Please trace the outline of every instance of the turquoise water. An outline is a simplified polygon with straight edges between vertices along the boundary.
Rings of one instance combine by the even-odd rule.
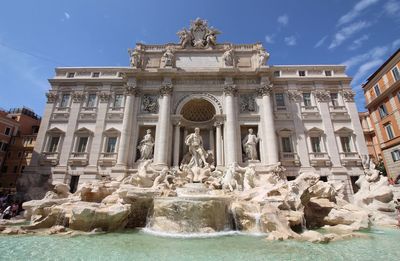
[[[265,237],[259,237],[240,235],[230,235],[208,238],[177,238],[159,237],[139,231],[129,231],[122,233],[112,233],[99,235],[70,237],[60,236],[0,236],[0,260],[130,260],[247,260],[362,260],[400,260],[400,230],[388,230],[373,230],[367,233],[372,238],[368,239],[354,239],[326,244],[316,244],[305,242],[288,241],[278,242],[272,242],[264,240]]]

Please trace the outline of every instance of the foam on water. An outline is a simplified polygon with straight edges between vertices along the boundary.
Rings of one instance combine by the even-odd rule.
[[[219,237],[232,236],[239,235],[260,237],[262,236],[266,236],[269,234],[259,232],[253,233],[249,233],[231,230],[207,233],[173,233],[157,231],[147,227],[140,230],[144,233],[149,234],[155,236],[165,237],[176,238],[212,238]]]

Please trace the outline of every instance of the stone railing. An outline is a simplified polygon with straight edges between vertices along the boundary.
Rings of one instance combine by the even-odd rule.
[[[361,166],[362,162],[360,157],[358,153],[356,152],[342,152],[338,154],[340,154],[340,158],[341,162],[344,166]]]
[[[117,155],[119,155],[115,152],[104,152],[102,153],[101,153],[99,158],[98,163],[100,166],[113,166],[115,165],[117,160]]]
[[[310,152],[309,155],[311,166],[330,166],[331,164],[331,162],[328,153],[324,152]]]

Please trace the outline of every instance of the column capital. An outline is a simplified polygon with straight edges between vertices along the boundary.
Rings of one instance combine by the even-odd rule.
[[[165,78],[163,81],[159,90],[160,94],[160,96],[169,95],[171,94],[173,90],[173,86],[172,81],[170,78]]]
[[[323,90],[315,90],[317,91],[313,91],[313,93],[316,98],[318,102],[329,102],[330,100],[330,95],[329,91]]]
[[[79,92],[73,92],[72,97],[73,102],[75,103],[79,103],[83,101],[85,97],[85,94],[83,92],[77,91]]]
[[[288,96],[289,100],[293,102],[297,102],[301,101],[302,93],[298,90],[289,90],[288,92]]]
[[[236,85],[234,84],[226,84],[224,85],[224,89],[223,91],[226,96],[236,96],[238,90],[237,89]]]
[[[347,102],[354,102],[355,92],[351,90],[344,90],[342,91],[341,92],[341,93],[343,97],[343,99]]]
[[[223,124],[223,122],[221,121],[216,121],[215,123],[214,121],[214,126],[217,127],[221,127]]]
[[[112,93],[103,91],[99,93],[98,92],[99,99],[101,103],[105,103],[108,102],[111,96],[111,94]]]
[[[270,96],[272,93],[273,88],[273,84],[272,84],[268,82],[264,82],[264,83],[262,82],[260,87],[257,88],[256,91],[259,97],[260,96],[266,96],[264,95]]]
[[[58,97],[58,95],[54,92],[50,91],[45,94],[47,99],[47,103],[55,103],[57,101]]]
[[[125,94],[129,96],[133,95],[134,96],[139,94],[139,87],[138,89],[136,79],[129,79],[127,83],[124,86],[125,90]]]

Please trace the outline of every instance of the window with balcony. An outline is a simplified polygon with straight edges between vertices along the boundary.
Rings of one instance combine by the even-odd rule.
[[[392,126],[389,122],[388,124],[384,125],[384,127],[386,131],[387,136],[389,140],[394,138],[395,137]]]
[[[375,95],[378,96],[379,96],[381,92],[380,91],[379,85],[377,83],[374,87]]]
[[[338,97],[338,93],[330,93],[331,103],[333,107],[338,107],[339,105]]]
[[[63,94],[61,98],[60,105],[61,108],[65,108],[68,107],[70,98],[70,94]]]
[[[400,80],[400,74],[399,70],[397,66],[396,66],[391,70],[393,74],[393,76],[395,80],[396,81]]]
[[[275,96],[275,101],[277,109],[278,110],[286,110],[285,104],[284,95],[283,93],[276,93]]]
[[[321,137],[310,137],[311,142],[311,146],[312,152],[316,153],[320,153],[321,151]]]
[[[122,107],[123,99],[123,94],[115,94],[113,106],[113,108],[120,108]]]
[[[94,93],[89,93],[87,101],[86,107],[91,108],[97,107],[96,106],[96,94]]]
[[[395,150],[391,152],[392,158],[394,162],[399,161],[400,161],[400,150],[398,149]]]
[[[381,104],[378,108],[381,119],[382,119],[388,115],[388,112],[386,107],[385,104]]]
[[[309,107],[312,106],[311,101],[311,93],[303,93],[303,102],[305,107]]]

